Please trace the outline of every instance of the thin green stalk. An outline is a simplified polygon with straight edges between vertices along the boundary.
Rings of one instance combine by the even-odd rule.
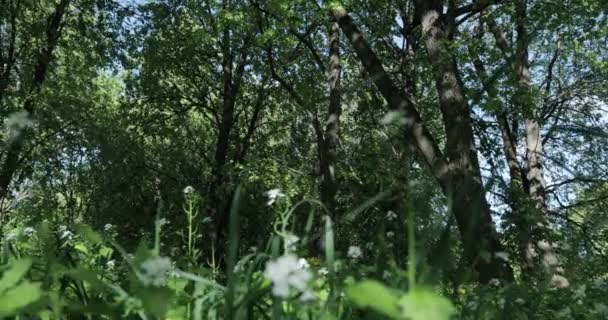
[[[239,209],[241,188],[237,186],[233,199],[230,211],[229,234],[229,249],[227,263],[227,272],[228,282],[226,295],[225,312],[226,319],[233,319],[234,315],[234,309],[233,305],[235,288],[237,279],[234,275],[234,268],[237,260],[239,236]]]
[[[407,227],[408,239],[408,278],[409,290],[412,291],[415,289],[416,275],[416,261],[415,230],[415,226],[414,222],[415,218],[415,211],[411,205],[410,207]]]

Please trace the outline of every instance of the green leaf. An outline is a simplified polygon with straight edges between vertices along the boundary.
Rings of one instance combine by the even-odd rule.
[[[89,241],[95,244],[98,244],[103,242],[103,237],[98,233],[93,230],[90,226],[84,224],[80,224],[75,226],[75,229],[77,232],[79,234]]]
[[[79,242],[74,245],[74,247],[75,249],[85,254],[89,254],[88,248],[82,243]]]
[[[408,293],[400,299],[398,303],[402,310],[403,317],[413,320],[448,320],[457,311],[449,300],[428,289],[421,288]]]
[[[385,190],[364,202],[364,203],[355,209],[351,211],[345,215],[344,220],[348,222],[353,222],[354,219],[362,212],[371,207],[379,201],[391,193],[390,192],[389,190]]]
[[[360,307],[366,308],[370,308],[380,313],[388,316],[392,318],[399,319],[401,315],[398,305],[399,301],[398,297],[395,292],[376,281],[368,280],[354,284],[347,289],[347,294],[354,303]]]
[[[77,268],[69,271],[68,274],[71,277],[77,280],[88,282],[94,288],[99,289],[103,289],[107,287],[100,279],[97,273],[83,268]]]
[[[5,272],[0,280],[0,294],[17,284],[25,275],[30,268],[32,263],[30,259],[20,259],[22,260],[17,260],[13,262],[11,267]]]
[[[8,316],[13,314],[20,309],[36,301],[40,298],[42,293],[39,284],[29,283],[31,282],[25,282],[5,292],[0,298],[0,316]]]
[[[170,289],[166,288],[155,288],[151,287],[145,288],[141,287],[136,293],[136,296],[141,299],[144,308],[147,314],[151,315],[158,318],[163,318],[169,310],[169,306],[173,297],[173,293]]]

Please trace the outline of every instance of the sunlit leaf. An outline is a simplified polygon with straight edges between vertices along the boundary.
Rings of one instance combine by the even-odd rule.
[[[369,280],[357,283],[349,287],[347,291],[349,297],[357,306],[365,308],[370,308],[378,312],[393,318],[399,318],[401,314],[398,307],[399,300],[397,294],[377,281]]]
[[[407,319],[416,320],[449,320],[452,315],[457,311],[449,300],[439,295],[428,289],[421,288],[408,293],[399,300],[398,304],[402,309],[402,313]]]

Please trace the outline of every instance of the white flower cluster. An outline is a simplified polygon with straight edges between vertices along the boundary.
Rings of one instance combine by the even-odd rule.
[[[326,276],[329,274],[329,270],[325,267],[323,267],[318,270],[318,275],[325,277]]]
[[[350,246],[348,249],[347,256],[353,260],[356,260],[362,256],[362,250],[357,246]]]
[[[105,224],[103,229],[104,229],[105,232],[111,232],[114,228],[114,226],[112,224],[108,223],[106,224]]]
[[[140,266],[140,271],[139,278],[142,283],[147,286],[151,286],[160,287],[166,285],[167,278],[172,268],[172,264],[170,259],[166,257],[155,257],[145,260]]]
[[[285,197],[285,195],[280,189],[276,188],[274,189],[272,189],[266,192],[266,196],[268,197],[267,206],[271,206],[273,204],[279,199],[283,197]]]
[[[62,225],[58,227],[58,232],[60,240],[62,240],[68,242],[72,240],[74,235],[67,227],[66,225]]]
[[[183,190],[184,195],[187,196],[191,195],[194,191],[194,188],[193,187],[189,185],[190,186],[186,186]]]
[[[390,210],[386,213],[386,216],[387,220],[392,221],[398,218],[397,214],[394,211]]]
[[[291,252],[295,251],[295,250],[297,247],[297,243],[298,243],[300,239],[295,235],[290,233],[285,236],[284,237],[285,247],[286,251]]]
[[[264,274],[265,277],[271,280],[273,284],[272,291],[273,295],[280,298],[287,298],[290,293],[290,289],[294,289],[296,292],[301,293],[300,300],[307,301],[314,299],[314,293],[309,289],[308,285],[312,277],[312,275],[308,268],[308,262],[304,259],[299,259],[297,256],[289,254],[280,257],[273,261],[267,262]]]
[[[36,235],[36,230],[32,227],[27,227],[23,229],[23,235],[27,237],[32,237]]]

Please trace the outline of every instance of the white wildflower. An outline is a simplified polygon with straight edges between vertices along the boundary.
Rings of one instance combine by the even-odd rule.
[[[299,237],[298,237],[295,235],[290,233],[284,237],[285,246],[288,252],[289,251],[294,251],[296,248],[297,244],[299,241]]]
[[[285,197],[285,194],[281,192],[281,190],[277,188],[273,189],[272,189],[266,192],[266,196],[268,197],[267,205],[270,206],[277,200],[280,198]]]
[[[525,303],[525,300],[521,298],[517,298],[515,301],[515,303],[522,305]]]
[[[103,228],[105,232],[109,232],[113,230],[114,228],[115,227],[111,224],[107,223],[108,224],[105,224]]]
[[[36,230],[32,227],[27,227],[23,229],[23,235],[30,237],[35,236],[36,232]]]
[[[284,255],[275,260],[267,262],[266,267],[264,272],[264,276],[273,282],[272,294],[278,297],[285,298],[289,296],[290,287],[300,292],[304,292],[307,290],[308,282],[313,278],[309,270],[301,268],[297,256],[293,255]]]
[[[396,235],[395,234],[393,231],[388,231],[386,234],[386,235],[388,238],[392,238]]]
[[[163,218],[162,218],[158,220],[157,219],[157,224],[160,226],[162,226],[170,223],[169,222],[167,219]]]
[[[321,276],[327,276],[329,273],[328,269],[325,267],[323,267],[318,270],[318,274]]]
[[[74,235],[71,231],[67,230],[64,230],[60,235],[60,239],[63,240],[70,241],[72,240]]]
[[[391,221],[396,219],[398,217],[396,213],[394,211],[390,210],[386,213],[386,216],[387,220]]]
[[[194,188],[192,186],[189,185],[187,186],[183,189],[184,196],[185,195],[187,196],[193,193],[194,192]]]
[[[348,249],[347,256],[352,259],[355,260],[361,257],[362,256],[362,252],[359,246],[350,246]]]
[[[211,223],[212,221],[212,219],[210,217],[206,217],[202,219],[202,223],[204,224],[207,223]]]
[[[106,262],[106,267],[111,270],[114,269],[116,263],[115,260],[110,260]]]
[[[256,246],[253,246],[249,248],[249,251],[253,253],[253,254],[257,253],[258,249]]]
[[[499,279],[493,278],[489,281],[489,284],[492,286],[498,287],[500,284],[500,283]]]
[[[308,269],[310,266],[310,265],[306,259],[304,258],[300,258],[298,261],[298,263],[300,267],[300,268],[304,269]]]
[[[172,267],[171,260],[165,257],[153,257],[145,261],[140,265],[140,269],[141,273],[139,278],[143,285],[160,287],[166,285],[167,277]]]

